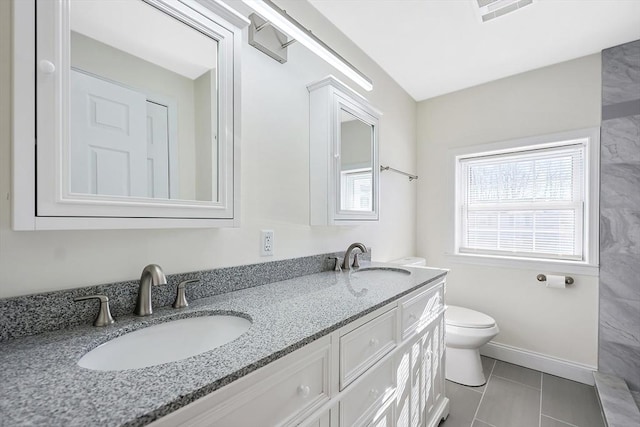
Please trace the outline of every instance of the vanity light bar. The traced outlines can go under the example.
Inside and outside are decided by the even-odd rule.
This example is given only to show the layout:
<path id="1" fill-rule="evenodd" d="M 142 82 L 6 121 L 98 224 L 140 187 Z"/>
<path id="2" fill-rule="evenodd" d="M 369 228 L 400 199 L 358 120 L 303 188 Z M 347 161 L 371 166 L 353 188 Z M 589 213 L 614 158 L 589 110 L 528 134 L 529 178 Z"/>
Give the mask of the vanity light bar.
<path id="1" fill-rule="evenodd" d="M 367 91 L 373 90 L 373 83 L 370 79 L 313 34 L 284 11 L 278 7 L 270 0 L 241 0 L 250 7 L 258 14 L 272 25 L 296 40 L 316 54 Z"/>

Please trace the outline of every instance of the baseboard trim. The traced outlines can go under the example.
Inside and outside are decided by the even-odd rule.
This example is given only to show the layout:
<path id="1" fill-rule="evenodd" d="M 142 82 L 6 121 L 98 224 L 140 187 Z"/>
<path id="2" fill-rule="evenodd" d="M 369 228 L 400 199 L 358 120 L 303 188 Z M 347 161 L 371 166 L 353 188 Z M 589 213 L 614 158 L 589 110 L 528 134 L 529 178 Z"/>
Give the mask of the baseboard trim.
<path id="1" fill-rule="evenodd" d="M 597 367 L 578 363 L 565 360 L 503 344 L 490 342 L 480 349 L 480 353 L 485 356 L 539 371 L 571 380 L 590 385 L 594 385 L 594 381 L 593 372 L 597 371 Z"/>

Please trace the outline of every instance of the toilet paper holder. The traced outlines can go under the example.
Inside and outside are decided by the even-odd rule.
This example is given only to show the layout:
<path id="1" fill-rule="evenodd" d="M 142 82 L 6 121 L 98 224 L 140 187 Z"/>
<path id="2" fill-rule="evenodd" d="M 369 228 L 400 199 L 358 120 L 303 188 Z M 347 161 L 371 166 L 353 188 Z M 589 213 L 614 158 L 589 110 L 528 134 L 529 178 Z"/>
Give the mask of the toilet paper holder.
<path id="1" fill-rule="evenodd" d="M 567 285 L 571 285 L 575 282 L 574 281 L 573 277 L 569 276 L 565 276 L 565 284 Z M 546 275 L 542 274 L 538 274 L 536 277 L 536 279 L 540 282 L 545 282 L 547 279 Z"/>

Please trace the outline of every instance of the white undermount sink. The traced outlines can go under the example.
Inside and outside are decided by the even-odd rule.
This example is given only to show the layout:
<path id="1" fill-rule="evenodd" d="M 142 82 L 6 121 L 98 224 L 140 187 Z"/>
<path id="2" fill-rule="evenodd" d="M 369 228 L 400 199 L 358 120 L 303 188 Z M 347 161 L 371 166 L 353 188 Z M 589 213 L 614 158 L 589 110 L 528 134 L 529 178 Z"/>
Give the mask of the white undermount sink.
<path id="1" fill-rule="evenodd" d="M 101 345 L 84 355 L 78 362 L 79 366 L 93 370 L 108 371 L 115 371 L 148 367 L 184 359 L 213 349 L 232 341 L 248 331 L 251 325 L 251 321 L 243 317 L 231 315 L 210 315 L 179 319 L 151 326 L 131 332 L 111 340 Z"/>
<path id="2" fill-rule="evenodd" d="M 392 267 L 365 267 L 357 270 L 353 270 L 352 276 L 356 276 L 375 273 L 376 275 L 381 277 L 386 275 L 388 276 L 409 275 L 412 273 L 408 270 Z"/>

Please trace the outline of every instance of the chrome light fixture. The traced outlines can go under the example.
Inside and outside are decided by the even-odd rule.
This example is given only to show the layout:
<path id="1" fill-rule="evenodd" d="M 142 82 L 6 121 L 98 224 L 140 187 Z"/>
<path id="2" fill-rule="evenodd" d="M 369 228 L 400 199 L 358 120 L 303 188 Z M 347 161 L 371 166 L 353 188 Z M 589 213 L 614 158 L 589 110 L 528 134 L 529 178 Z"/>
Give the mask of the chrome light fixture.
<path id="1" fill-rule="evenodd" d="M 371 80 L 308 30 L 270 0 L 241 0 L 246 4 L 271 25 L 294 39 L 309 49 L 356 83 L 364 89 L 370 91 L 374 88 Z M 293 42 L 291 41 L 284 44 L 287 45 Z M 260 31 L 260 28 L 253 31 Z"/>

